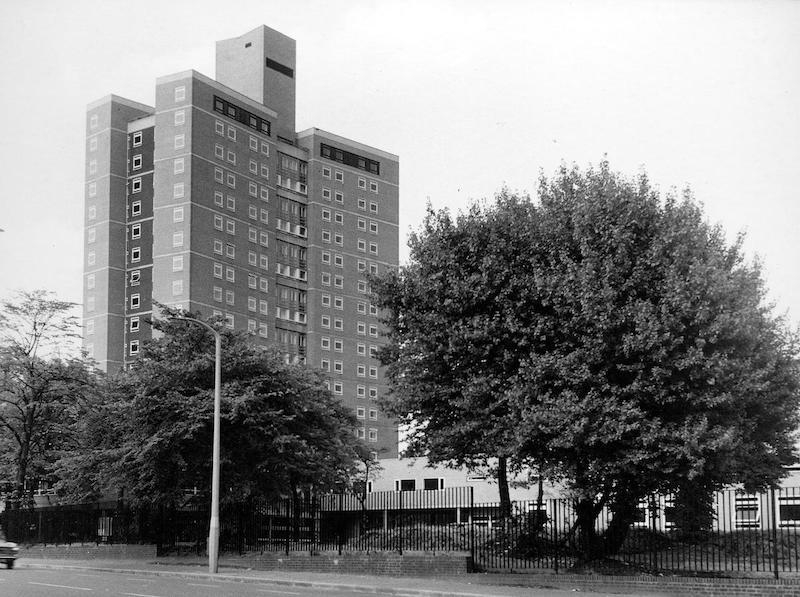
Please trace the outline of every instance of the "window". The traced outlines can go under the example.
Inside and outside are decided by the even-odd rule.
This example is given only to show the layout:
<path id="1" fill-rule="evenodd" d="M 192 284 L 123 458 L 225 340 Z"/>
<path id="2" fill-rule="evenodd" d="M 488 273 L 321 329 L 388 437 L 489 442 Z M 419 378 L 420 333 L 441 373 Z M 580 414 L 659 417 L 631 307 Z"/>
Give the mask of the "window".
<path id="1" fill-rule="evenodd" d="M 226 270 L 226 280 L 230 281 L 231 282 L 235 282 L 235 271 L 232 267 L 227 267 Z"/>
<path id="2" fill-rule="evenodd" d="M 260 278 L 259 281 L 259 287 L 260 291 L 264 292 L 268 292 L 269 290 L 269 280 L 265 278 Z"/>
<path id="3" fill-rule="evenodd" d="M 235 188 L 236 184 L 235 174 L 229 173 L 227 174 L 226 183 L 230 188 Z"/>
<path id="4" fill-rule="evenodd" d="M 334 287 L 339 289 L 343 288 L 343 276 L 339 275 L 335 275 L 334 278 Z"/>
<path id="5" fill-rule="evenodd" d="M 365 314 L 366 312 L 366 303 L 362 302 L 358 302 L 357 307 L 357 312 L 360 314 Z"/>
<path id="6" fill-rule="evenodd" d="M 174 140 L 174 149 L 179 149 L 184 148 L 185 144 L 185 138 L 184 134 L 178 134 L 180 135 L 175 135 Z"/>
<path id="7" fill-rule="evenodd" d="M 140 296 L 137 292 L 137 294 L 132 294 L 130 297 L 130 308 L 133 309 L 138 309 L 140 306 Z"/>
<path id="8" fill-rule="evenodd" d="M 248 216 L 252 219 L 257 220 L 258 218 L 258 209 L 255 205 L 250 205 L 248 208 Z"/>
<path id="9" fill-rule="evenodd" d="M 268 143 L 262 141 L 261 146 L 261 151 L 264 155 L 269 156 L 270 152 L 270 149 Z"/>
<path id="10" fill-rule="evenodd" d="M 226 208 L 231 211 L 235 211 L 235 207 L 236 203 L 235 197 L 228 195 L 226 201 Z"/>
<path id="11" fill-rule="evenodd" d="M 337 232 L 334 236 L 334 241 L 336 244 L 341 246 L 343 243 L 343 238 L 342 234 L 338 233 Z"/>
<path id="12" fill-rule="evenodd" d="M 133 247 L 131 250 L 131 262 L 139 262 L 141 258 L 141 251 L 140 247 Z"/>
<path id="13" fill-rule="evenodd" d="M 213 277 L 221 279 L 223 276 L 223 268 L 222 264 L 218 263 L 214 263 L 213 266 Z"/>
<path id="14" fill-rule="evenodd" d="M 89 123 L 90 128 L 93 128 L 91 129 L 97 128 L 98 124 L 98 116 L 97 114 L 93 114 L 90 118 Z"/>
<path id="15" fill-rule="evenodd" d="M 176 280 L 172 282 L 172 292 L 173 296 L 177 296 L 182 294 L 183 292 L 183 281 L 181 280 Z"/>
<path id="16" fill-rule="evenodd" d="M 321 318 L 321 327 L 329 329 L 330 327 L 330 317 L 326 315 L 322 315 Z"/>
<path id="17" fill-rule="evenodd" d="M 219 206 L 223 206 L 223 202 L 224 198 L 223 193 L 218 191 L 215 191 L 214 196 L 214 201 L 215 205 Z"/>
<path id="18" fill-rule="evenodd" d="M 378 267 L 376 263 L 372 263 L 372 261 L 369 265 L 369 270 L 371 274 L 377 274 L 378 272 Z"/>
<path id="19" fill-rule="evenodd" d="M 136 332 L 139 330 L 140 324 L 140 320 L 138 316 L 136 317 L 132 317 L 130 318 L 129 329 L 130 332 Z"/>
<path id="20" fill-rule="evenodd" d="M 95 197 L 97 193 L 97 186 L 96 182 L 90 182 L 88 186 L 88 193 L 89 197 Z"/>
<path id="21" fill-rule="evenodd" d="M 326 230 L 322 230 L 321 237 L 322 235 L 322 241 L 326 243 L 330 243 L 331 241 L 331 236 L 330 231 Z"/>
<path id="22" fill-rule="evenodd" d="M 358 343 L 357 346 L 357 354 L 360 356 L 365 356 L 366 354 L 366 346 L 362 343 Z"/>
<path id="23" fill-rule="evenodd" d="M 323 167 L 322 170 L 322 176 L 329 179 L 331 176 L 331 169 L 327 167 Z"/>
<path id="24" fill-rule="evenodd" d="M 226 221 L 226 231 L 228 234 L 235 235 L 235 221 L 230 219 Z"/>
<path id="25" fill-rule="evenodd" d="M 254 151 L 258 151 L 259 145 L 258 140 L 255 136 L 250 136 L 249 139 L 249 148 Z"/>
<path id="26" fill-rule="evenodd" d="M 95 309 L 95 297 L 93 296 L 88 296 L 87 299 L 86 310 L 89 312 L 93 312 Z"/>
<path id="27" fill-rule="evenodd" d="M 321 297 L 321 303 L 323 307 L 329 308 L 331 303 L 331 296 L 328 294 L 322 294 Z"/>
<path id="28" fill-rule="evenodd" d="M 131 193 L 138 193 L 141 191 L 142 187 L 142 181 L 141 177 L 137 177 L 132 180 L 131 185 Z"/>
<path id="29" fill-rule="evenodd" d="M 224 159 L 225 151 L 223 145 L 219 144 L 215 144 L 215 157 L 219 158 L 220 159 Z"/>
<path id="30" fill-rule="evenodd" d="M 325 286 L 330 286 L 331 282 L 331 277 L 330 273 L 324 271 L 321 275 L 321 284 Z"/>
<path id="31" fill-rule="evenodd" d="M 330 264 L 331 258 L 330 253 L 326 251 L 321 252 L 321 262 L 324 264 Z"/>
<path id="32" fill-rule="evenodd" d="M 343 384 L 340 382 L 334 382 L 333 387 L 333 393 L 337 395 L 342 395 L 343 393 Z"/>
<path id="33" fill-rule="evenodd" d="M 370 345 L 369 349 L 370 357 L 373 358 L 377 358 L 377 346 L 375 345 Z"/>
<path id="34" fill-rule="evenodd" d="M 365 437 L 365 430 L 363 427 L 356 429 L 356 436 L 360 439 L 364 439 Z"/>
<path id="35" fill-rule="evenodd" d="M 222 300 L 223 294 L 223 290 L 221 287 L 215 286 L 213 288 L 213 300 L 217 302 L 221 302 Z"/>
<path id="36" fill-rule="evenodd" d="M 234 317 L 232 314 L 228 314 L 226 313 L 224 317 L 225 321 L 225 326 L 230 329 L 234 329 Z"/>
<path id="37" fill-rule="evenodd" d="M 182 231 L 178 231 L 173 233 L 173 247 L 179 247 L 183 246 L 183 233 Z"/>
<path id="38" fill-rule="evenodd" d="M 270 200 L 269 199 L 269 191 L 267 187 L 261 187 L 260 190 L 260 196 L 261 200 L 266 201 Z"/>
<path id="39" fill-rule="evenodd" d="M 361 398 L 365 397 L 366 393 L 365 394 L 366 388 L 362 385 L 358 385 L 357 388 L 357 397 Z"/>
<path id="40" fill-rule="evenodd" d="M 362 335 L 366 335 L 366 326 L 365 322 L 363 322 L 359 321 L 358 323 L 357 321 L 357 334 Z"/>
<path id="41" fill-rule="evenodd" d="M 439 490 L 444 489 L 444 478 L 427 478 L 423 480 L 423 490 Z"/>
<path id="42" fill-rule="evenodd" d="M 334 329 L 337 331 L 343 331 L 343 320 L 340 318 L 335 318 L 334 321 Z"/>
<path id="43" fill-rule="evenodd" d="M 339 203 L 343 203 L 343 193 L 337 191 L 336 193 L 335 191 L 335 201 Z"/>
<path id="44" fill-rule="evenodd" d="M 140 283 L 140 270 L 134 270 L 130 272 L 129 280 L 130 286 L 135 287 L 133 286 L 138 286 Z"/>
<path id="45" fill-rule="evenodd" d="M 334 351 L 337 352 L 343 352 L 343 340 L 338 338 L 337 338 L 335 339 L 334 340 Z"/>
<path id="46" fill-rule="evenodd" d="M 358 199 L 358 208 L 361 210 L 366 210 L 366 201 L 363 199 Z"/>
<path id="47" fill-rule="evenodd" d="M 369 227 L 370 229 L 370 233 L 374 234 L 378 234 L 378 225 L 375 221 L 370 221 Z"/>
<path id="48" fill-rule="evenodd" d="M 366 250 L 366 241 L 363 239 L 358 239 L 357 242 L 357 247 L 359 251 L 365 252 Z"/>
<path id="49" fill-rule="evenodd" d="M 331 219 L 331 214 L 330 210 L 324 209 L 321 212 L 321 216 L 323 220 L 328 221 L 332 220 Z"/>
<path id="50" fill-rule="evenodd" d="M 181 157 L 174 160 L 173 165 L 174 163 L 173 172 L 175 174 L 182 174 L 185 170 L 185 165 L 184 158 Z"/>
<path id="51" fill-rule="evenodd" d="M 343 259 L 342 255 L 338 254 L 334 254 L 334 266 L 342 268 L 343 266 Z"/>
<path id="52" fill-rule="evenodd" d="M 362 218 L 358 218 L 357 222 L 357 226 L 359 230 L 366 231 L 366 220 Z"/>
<path id="53" fill-rule="evenodd" d="M 322 198 L 326 200 L 330 200 L 331 198 L 331 192 L 329 188 L 324 188 L 323 186 L 322 190 L 321 195 L 322 193 Z"/>
<path id="54" fill-rule="evenodd" d="M 214 177 L 216 182 L 222 183 L 224 180 L 224 175 L 223 170 L 219 168 L 215 168 L 214 171 Z"/>
<path id="55" fill-rule="evenodd" d="M 139 239 L 141 236 L 141 224 L 132 224 L 131 227 L 131 239 Z M 93 241 L 94 233 L 94 228 L 89 230 L 91 236 Z"/>
<path id="56" fill-rule="evenodd" d="M 370 205 L 370 212 L 375 213 L 377 213 L 378 209 L 377 203 L 371 202 Z"/>
<path id="57" fill-rule="evenodd" d="M 366 189 L 367 185 L 366 183 L 366 179 L 359 177 L 358 180 L 358 187 L 361 189 Z"/>
<path id="58" fill-rule="evenodd" d="M 338 182 L 343 182 L 344 180 L 343 172 L 338 170 L 336 171 L 335 172 L 335 180 Z"/>
<path id="59" fill-rule="evenodd" d="M 357 407 L 356 411 L 356 415 L 358 419 L 365 419 L 366 417 L 366 411 L 364 407 Z"/>
<path id="60" fill-rule="evenodd" d="M 340 296 L 335 296 L 334 299 L 334 307 L 339 310 L 343 310 L 343 298 Z"/>
<path id="61" fill-rule="evenodd" d="M 134 170 L 141 169 L 142 167 L 142 156 L 141 154 L 137 154 L 133 156 L 132 161 L 132 169 Z"/>
<path id="62" fill-rule="evenodd" d="M 185 86 L 177 86 L 174 90 L 174 102 L 184 101 L 186 96 L 186 90 Z"/>
<path id="63" fill-rule="evenodd" d="M 372 420 L 377 420 L 378 416 L 378 413 L 376 409 L 369 409 L 369 419 Z"/>
<path id="64" fill-rule="evenodd" d="M 257 324 L 256 320 L 250 319 L 248 319 L 247 326 L 247 330 L 249 334 L 253 334 L 253 336 L 256 332 Z"/>
<path id="65" fill-rule="evenodd" d="M 377 316 L 378 314 L 378 309 L 376 305 L 370 304 L 369 311 L 371 316 Z"/>
<path id="66" fill-rule="evenodd" d="M 215 123 L 215 132 L 220 135 L 224 135 L 225 131 L 225 127 L 223 122 L 216 120 Z"/>
<path id="67" fill-rule="evenodd" d="M 174 272 L 183 271 L 183 255 L 173 256 L 172 263 L 172 271 Z"/>
<path id="68" fill-rule="evenodd" d="M 184 196 L 185 189 L 184 188 L 184 183 L 180 182 L 182 183 L 176 183 L 174 184 L 173 195 L 174 198 L 183 198 Z"/>
<path id="69" fill-rule="evenodd" d="M 250 160 L 249 163 L 249 171 L 255 175 L 258 171 L 258 165 L 256 161 L 254 160 Z"/>
<path id="70" fill-rule="evenodd" d="M 268 313 L 268 302 L 265 300 L 259 300 L 259 309 L 262 314 L 267 315 Z"/>
<path id="71" fill-rule="evenodd" d="M 321 349 L 324 350 L 330 350 L 330 338 L 325 336 L 324 336 L 322 337 L 321 338 Z"/>
<path id="72" fill-rule="evenodd" d="M 405 479 L 401 480 L 395 480 L 395 491 L 415 491 L 416 488 L 414 479 Z"/>
<path id="73" fill-rule="evenodd" d="M 183 125 L 185 122 L 185 111 L 183 110 L 179 110 L 174 113 L 174 125 L 177 126 Z"/>
<path id="74" fill-rule="evenodd" d="M 139 352 L 139 340 L 133 340 L 130 342 L 129 349 L 129 354 L 132 355 L 137 355 Z"/>
<path id="75" fill-rule="evenodd" d="M 377 378 L 377 367 L 373 366 L 369 366 L 369 377 L 375 379 Z"/>
<path id="76" fill-rule="evenodd" d="M 228 138 L 235 141 L 236 139 L 236 129 L 232 127 L 228 126 L 227 132 L 228 136 Z"/>
<path id="77" fill-rule="evenodd" d="M 227 161 L 235 165 L 236 163 L 236 156 L 234 152 L 229 150 L 227 153 Z"/>
<path id="78" fill-rule="evenodd" d="M 267 328 L 267 324 L 263 323 L 262 323 L 260 324 L 259 325 L 259 335 L 262 337 L 267 337 L 268 333 Z"/>
<path id="79" fill-rule="evenodd" d="M 184 208 L 182 207 L 177 207 L 173 209 L 173 222 L 183 222 L 184 220 Z"/>
<path id="80" fill-rule="evenodd" d="M 265 178 L 269 178 L 269 169 L 268 165 L 264 164 L 261 164 L 260 168 L 261 176 Z"/>
<path id="81" fill-rule="evenodd" d="M 359 293 L 366 293 L 367 291 L 367 287 L 366 282 L 362 280 L 357 282 L 357 289 Z"/>
<path id="82" fill-rule="evenodd" d="M 378 394 L 377 388 L 375 387 L 370 387 L 369 390 L 369 396 L 370 400 L 377 400 Z"/>
<path id="83" fill-rule="evenodd" d="M 90 243 L 94 243 L 96 239 L 96 232 L 95 228 L 89 228 L 87 232 L 87 242 Z"/>
<path id="84" fill-rule="evenodd" d="M 760 513 L 758 496 L 749 494 L 737 494 L 735 498 L 735 524 L 736 528 L 757 528 L 760 524 Z"/>
<path id="85" fill-rule="evenodd" d="M 92 273 L 87 276 L 87 289 L 93 289 L 95 286 L 95 282 L 96 282 L 95 278 L 95 274 Z"/>
<path id="86" fill-rule="evenodd" d="M 227 290 L 226 291 L 226 303 L 229 305 L 234 305 L 235 301 L 235 295 L 233 291 Z"/>
<path id="87" fill-rule="evenodd" d="M 343 363 L 340 361 L 334 361 L 334 373 L 339 374 L 343 374 Z"/>
<path id="88" fill-rule="evenodd" d="M 343 224 L 343 214 L 340 212 L 336 212 L 334 218 L 335 223 L 339 224 Z"/>
<path id="89" fill-rule="evenodd" d="M 218 230 L 222 230 L 223 228 L 223 219 L 221 215 L 214 215 L 214 228 Z"/>
<path id="90" fill-rule="evenodd" d="M 377 243 L 370 243 L 370 253 L 375 254 L 379 253 L 378 252 L 378 247 Z"/>
<path id="91" fill-rule="evenodd" d="M 374 193 L 378 193 L 378 185 L 376 182 L 372 181 L 370 181 L 370 191 Z"/>
<path id="92" fill-rule="evenodd" d="M 322 359 L 321 362 L 321 369 L 324 371 L 330 371 L 330 361 L 327 359 Z"/>
<path id="93" fill-rule="evenodd" d="M 370 336 L 375 337 L 379 336 L 378 335 L 377 325 L 373 324 L 369 326 L 369 332 Z"/>

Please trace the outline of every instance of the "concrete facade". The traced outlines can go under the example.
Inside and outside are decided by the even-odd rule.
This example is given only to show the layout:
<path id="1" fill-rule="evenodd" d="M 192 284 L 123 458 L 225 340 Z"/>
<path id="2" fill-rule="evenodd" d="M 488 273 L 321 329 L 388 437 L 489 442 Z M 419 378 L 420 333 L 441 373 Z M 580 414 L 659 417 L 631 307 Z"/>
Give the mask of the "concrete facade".
<path id="1" fill-rule="evenodd" d="M 295 41 L 271 29 L 262 26 L 244 35 L 217 43 L 217 81 L 191 70 L 157 79 L 154 107 L 111 96 L 90 104 L 87 109 L 86 208 L 86 252 L 84 270 L 84 349 L 109 373 L 132 364 L 152 332 L 146 321 L 153 315 L 153 301 L 224 320 L 229 328 L 251 332 L 254 341 L 279 347 L 287 361 L 302 362 L 327 372 L 331 391 L 353 410 L 361 424 L 356 431 L 380 457 L 397 455 L 397 426 L 378 411 L 377 398 L 387 388 L 375 352 L 382 342 L 376 310 L 369 303 L 364 273 L 397 267 L 399 246 L 398 219 L 398 156 L 315 128 L 295 134 Z"/>

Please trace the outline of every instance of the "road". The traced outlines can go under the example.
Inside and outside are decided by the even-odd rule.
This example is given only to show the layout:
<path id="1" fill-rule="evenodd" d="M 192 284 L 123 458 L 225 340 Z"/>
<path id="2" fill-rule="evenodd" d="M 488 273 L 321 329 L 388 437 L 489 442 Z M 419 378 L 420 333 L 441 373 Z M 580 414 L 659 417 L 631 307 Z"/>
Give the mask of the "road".
<path id="1" fill-rule="evenodd" d="M 107 596 L 148 597 L 216 597 L 220 596 L 299 597 L 330 595 L 338 597 L 363 596 L 363 592 L 340 590 L 333 588 L 321 590 L 313 587 L 285 587 L 275 584 L 258 584 L 196 580 L 167 576 L 151 577 L 116 573 L 94 572 L 77 572 L 61 570 L 27 569 L 22 567 L 12 570 L 0 569 L 0 595 L 20 597 L 64 597 L 100 595 Z"/>

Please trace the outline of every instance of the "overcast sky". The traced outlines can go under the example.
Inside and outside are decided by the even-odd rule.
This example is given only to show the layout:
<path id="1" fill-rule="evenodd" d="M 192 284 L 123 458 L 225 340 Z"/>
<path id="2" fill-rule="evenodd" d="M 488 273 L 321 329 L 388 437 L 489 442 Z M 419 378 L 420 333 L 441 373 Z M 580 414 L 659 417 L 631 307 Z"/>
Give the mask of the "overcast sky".
<path id="1" fill-rule="evenodd" d="M 119 1 L 7 0 L 0 2 L 0 168 L 0 299 L 17 289 L 50 288 L 65 300 L 81 301 L 84 132 L 85 104 L 112 93 L 152 105 L 156 77 L 189 69 L 214 77 L 214 43 L 265 24 L 297 40 L 297 130 L 315 126 L 400 155 L 401 239 L 421 222 L 427 199 L 436 207 L 463 208 L 473 199 L 490 197 L 503 186 L 534 193 L 540 169 L 550 176 L 562 161 L 585 166 L 607 156 L 613 169 L 634 175 L 643 167 L 662 190 L 689 185 L 713 222 L 721 223 L 732 236 L 747 231 L 747 251 L 762 258 L 773 300 L 795 322 L 800 322 L 800 241 L 800 2 L 667 2 L 365 1 Z M 401 241 L 401 259 L 408 254 Z"/>

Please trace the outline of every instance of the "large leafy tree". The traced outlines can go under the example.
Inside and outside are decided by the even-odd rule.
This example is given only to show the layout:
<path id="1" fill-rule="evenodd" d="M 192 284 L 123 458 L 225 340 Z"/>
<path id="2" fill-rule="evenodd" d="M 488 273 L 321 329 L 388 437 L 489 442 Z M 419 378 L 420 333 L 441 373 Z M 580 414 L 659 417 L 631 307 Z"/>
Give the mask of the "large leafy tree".
<path id="1" fill-rule="evenodd" d="M 71 472 L 60 485 L 63 492 L 75 499 L 97 497 L 100 491 L 123 487 L 132 500 L 167 503 L 178 502 L 189 488 L 204 492 L 210 483 L 214 372 L 214 340 L 205 329 L 177 320 L 155 321 L 161 336 L 145 345 L 141 357 L 132 368 L 111 382 L 110 396 L 102 410 L 87 420 L 87 443 L 78 454 L 61 462 L 62 470 Z M 330 393 L 319 374 L 299 365 L 286 364 L 276 351 L 254 345 L 246 334 L 230 332 L 216 322 L 222 332 L 221 487 L 223 500 L 237 501 L 251 497 L 267 497 L 330 488 L 344 482 L 354 469 L 358 442 L 353 432 L 355 423 L 351 413 Z"/>
<path id="2" fill-rule="evenodd" d="M 745 261 L 741 238 L 729 245 L 721 228 L 709 225 L 691 196 L 661 198 L 644 175 L 630 182 L 603 163 L 595 170 L 562 169 L 552 180 L 541 178 L 538 201 L 502 193 L 494 203 L 475 207 L 454 219 L 446 212 L 430 212 L 420 232 L 412 236 L 409 268 L 371 280 L 377 301 L 386 311 L 391 345 L 383 354 L 394 387 L 386 406 L 412 427 L 411 448 L 437 459 L 464 462 L 493 455 L 535 464 L 541 473 L 566 483 L 575 499 L 578 533 L 586 557 L 614 550 L 624 538 L 640 500 L 652 491 L 682 491 L 689 487 L 713 488 L 740 481 L 751 487 L 767 485 L 781 476 L 781 466 L 794 461 L 792 432 L 797 428 L 799 393 L 796 336 L 771 312 L 759 266 Z M 605 507 L 612 511 L 612 524 L 601 535 L 594 520 Z"/>
<path id="3" fill-rule="evenodd" d="M 15 503 L 27 501 L 39 482 L 52 480 L 54 462 L 61 451 L 72 447 L 76 439 L 74 431 L 81 405 L 92 393 L 94 377 L 84 361 L 69 355 L 69 348 L 77 333 L 77 320 L 72 314 L 75 304 L 57 299 L 47 291 L 19 292 L 14 299 L 0 303 L 0 461 L 2 465 L 2 482 L 12 488 L 11 497 Z"/>

